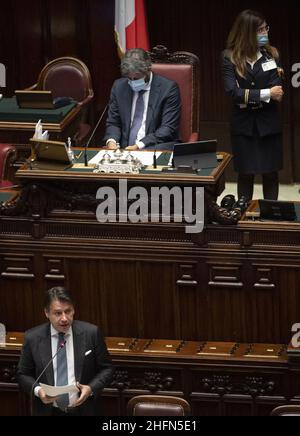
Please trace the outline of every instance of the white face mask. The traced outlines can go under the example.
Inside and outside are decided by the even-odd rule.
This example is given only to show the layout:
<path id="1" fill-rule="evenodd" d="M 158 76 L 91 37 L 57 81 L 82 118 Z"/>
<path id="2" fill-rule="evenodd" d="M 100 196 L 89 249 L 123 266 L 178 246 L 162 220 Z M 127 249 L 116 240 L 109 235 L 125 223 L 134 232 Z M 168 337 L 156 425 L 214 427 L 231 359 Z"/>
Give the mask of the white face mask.
<path id="1" fill-rule="evenodd" d="M 257 35 L 257 40 L 259 48 L 260 47 L 262 47 L 268 44 L 269 42 L 269 40 L 268 35 Z"/>
<path id="2" fill-rule="evenodd" d="M 131 88 L 134 92 L 138 92 L 144 90 L 147 85 L 145 81 L 145 78 L 140 78 L 142 79 L 134 80 L 128 80 L 128 83 Z"/>

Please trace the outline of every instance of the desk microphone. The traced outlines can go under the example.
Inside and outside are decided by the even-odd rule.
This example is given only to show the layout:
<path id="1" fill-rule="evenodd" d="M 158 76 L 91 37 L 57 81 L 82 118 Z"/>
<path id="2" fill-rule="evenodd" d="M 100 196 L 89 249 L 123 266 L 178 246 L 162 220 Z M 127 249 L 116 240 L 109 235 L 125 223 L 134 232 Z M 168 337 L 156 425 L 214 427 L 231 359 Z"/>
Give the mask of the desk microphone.
<path id="1" fill-rule="evenodd" d="M 35 380 L 32 386 L 30 396 L 30 405 L 31 417 L 33 414 L 33 395 L 34 389 L 41 378 L 47 369 L 53 361 L 60 351 L 60 350 L 64 348 L 66 344 L 66 340 L 65 339 L 61 341 L 56 352 L 51 358 L 47 364 L 39 375 Z"/>
<path id="2" fill-rule="evenodd" d="M 156 145 L 155 147 L 153 157 L 153 168 L 155 169 L 157 168 L 157 164 L 156 149 Z"/>
<path id="3" fill-rule="evenodd" d="M 157 146 L 156 142 L 154 146 L 153 159 L 153 165 L 152 165 L 155 170 L 157 167 L 157 163 L 156 148 L 156 144 Z M 153 115 L 153 110 L 152 103 L 148 104 L 148 110 L 152 112 L 152 117 Z"/>
<path id="4" fill-rule="evenodd" d="M 87 168 L 88 165 L 87 150 L 90 144 L 90 143 L 94 136 L 101 122 L 108 107 L 108 104 L 107 104 L 104 109 L 100 116 L 94 129 L 90 136 L 90 137 L 85 146 L 84 155 L 84 164 Z"/>

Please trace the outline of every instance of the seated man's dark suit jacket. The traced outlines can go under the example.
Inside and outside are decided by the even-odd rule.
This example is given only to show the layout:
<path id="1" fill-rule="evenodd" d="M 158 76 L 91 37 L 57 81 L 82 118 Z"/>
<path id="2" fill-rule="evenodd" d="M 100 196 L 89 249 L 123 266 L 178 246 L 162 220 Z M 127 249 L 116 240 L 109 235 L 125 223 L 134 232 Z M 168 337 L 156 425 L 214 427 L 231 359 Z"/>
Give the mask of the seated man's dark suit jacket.
<path id="1" fill-rule="evenodd" d="M 180 91 L 176 83 L 159 75 L 153 74 L 150 92 L 146 122 L 146 136 L 140 140 L 146 145 L 146 147 L 169 142 L 176 142 L 179 138 L 179 130 L 181 107 Z M 129 145 L 134 145 L 128 143 L 131 121 L 131 112 L 133 96 L 134 94 L 129 85 L 127 77 L 116 80 L 112 88 L 109 107 L 108 116 L 106 124 L 106 131 L 104 140 L 114 139 L 119 143 L 121 148 L 125 148 Z"/>
<path id="2" fill-rule="evenodd" d="M 87 399 L 83 405 L 79 407 L 81 415 L 98 415 L 101 413 L 96 408 L 96 403 L 97 395 L 102 391 L 104 387 L 110 384 L 114 370 L 103 338 L 97 326 L 81 321 L 74 321 L 72 325 L 73 333 L 75 377 L 81 384 L 90 386 L 94 395 Z M 51 359 L 51 343 L 50 322 L 36 327 L 26 332 L 21 356 L 18 367 L 17 376 L 19 384 L 23 390 L 30 395 L 32 391 L 32 387 L 35 381 Z M 33 394 L 33 414 L 43 416 L 51 415 L 52 411 L 52 404 L 46 405 L 38 398 Z M 41 378 L 40 382 L 54 386 L 54 376 L 52 362 Z M 92 350 L 88 355 L 84 355 L 88 350 Z"/>

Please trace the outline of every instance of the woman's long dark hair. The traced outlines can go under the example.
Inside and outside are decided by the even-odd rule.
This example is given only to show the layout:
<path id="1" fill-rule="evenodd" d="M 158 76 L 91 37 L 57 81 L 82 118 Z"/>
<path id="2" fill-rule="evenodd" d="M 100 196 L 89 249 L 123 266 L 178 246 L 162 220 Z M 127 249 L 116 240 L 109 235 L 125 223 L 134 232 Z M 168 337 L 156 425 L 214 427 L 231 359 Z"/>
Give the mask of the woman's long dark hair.
<path id="1" fill-rule="evenodd" d="M 227 41 L 227 51 L 229 54 L 231 60 L 236 66 L 237 73 L 242 77 L 245 77 L 247 60 L 255 60 L 258 51 L 257 34 L 258 29 L 262 26 L 265 21 L 264 17 L 258 12 L 250 10 L 245 10 L 239 14 L 232 28 Z M 277 49 L 267 44 L 264 48 L 270 56 L 276 59 L 279 57 Z"/>

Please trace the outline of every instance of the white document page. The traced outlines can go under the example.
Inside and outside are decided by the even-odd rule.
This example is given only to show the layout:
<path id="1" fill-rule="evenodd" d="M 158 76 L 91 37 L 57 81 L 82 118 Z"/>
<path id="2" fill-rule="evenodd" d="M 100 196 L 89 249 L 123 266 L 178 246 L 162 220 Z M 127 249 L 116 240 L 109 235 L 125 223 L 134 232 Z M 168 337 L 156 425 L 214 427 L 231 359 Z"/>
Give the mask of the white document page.
<path id="1" fill-rule="evenodd" d="M 76 385 L 55 386 L 53 386 L 41 383 L 40 384 L 40 385 L 48 396 L 53 397 L 55 397 L 59 395 L 70 393 L 77 393 L 79 390 Z"/>

